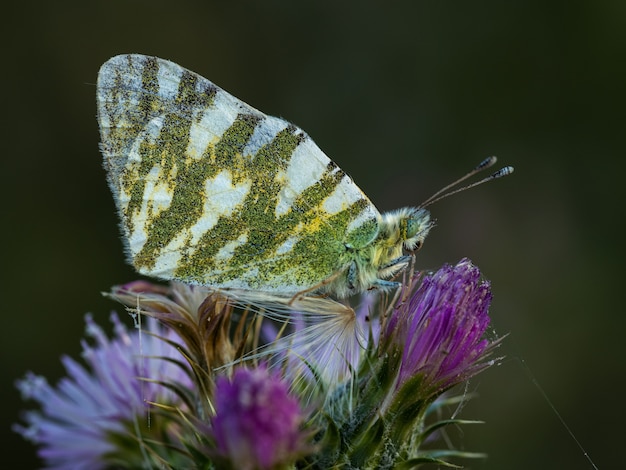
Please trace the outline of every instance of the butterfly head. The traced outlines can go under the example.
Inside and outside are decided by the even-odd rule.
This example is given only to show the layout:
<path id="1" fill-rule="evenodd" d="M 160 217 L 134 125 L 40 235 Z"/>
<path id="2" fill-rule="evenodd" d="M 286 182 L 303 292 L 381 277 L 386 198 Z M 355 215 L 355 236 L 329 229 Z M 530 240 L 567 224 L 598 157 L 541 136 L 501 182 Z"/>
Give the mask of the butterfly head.
<path id="1" fill-rule="evenodd" d="M 404 248 L 409 251 L 416 251 L 420 249 L 433 224 L 428 211 L 424 209 L 414 208 L 407 208 L 400 211 L 407 211 L 400 217 L 400 237 L 403 241 Z"/>

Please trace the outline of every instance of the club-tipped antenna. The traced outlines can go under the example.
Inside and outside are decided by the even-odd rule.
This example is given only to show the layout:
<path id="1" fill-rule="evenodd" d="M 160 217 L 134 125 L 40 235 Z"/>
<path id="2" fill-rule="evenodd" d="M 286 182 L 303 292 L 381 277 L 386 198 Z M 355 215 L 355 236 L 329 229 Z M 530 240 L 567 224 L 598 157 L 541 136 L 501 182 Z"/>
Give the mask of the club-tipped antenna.
<path id="1" fill-rule="evenodd" d="M 498 158 L 494 156 L 490 156 L 482 161 L 473 169 L 462 177 L 447 185 L 443 188 L 439 190 L 423 202 L 419 207 L 424 208 L 440 200 L 452 195 L 466 190 L 482 184 L 486 182 L 512 174 L 515 169 L 511 166 L 507 166 L 502 168 L 488 176 L 478 181 L 453 190 L 450 190 L 464 181 L 478 173 L 494 165 Z"/>

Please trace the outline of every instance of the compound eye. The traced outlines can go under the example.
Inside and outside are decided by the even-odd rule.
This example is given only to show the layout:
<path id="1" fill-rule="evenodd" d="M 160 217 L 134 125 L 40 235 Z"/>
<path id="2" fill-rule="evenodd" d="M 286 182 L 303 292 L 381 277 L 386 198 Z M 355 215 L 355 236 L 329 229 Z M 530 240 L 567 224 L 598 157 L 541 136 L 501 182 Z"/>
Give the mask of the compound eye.
<path id="1" fill-rule="evenodd" d="M 413 218 L 408 218 L 407 223 L 406 231 L 407 231 L 406 235 L 406 239 L 409 239 L 413 237 L 418 233 L 419 227 L 419 223 L 417 219 Z"/>

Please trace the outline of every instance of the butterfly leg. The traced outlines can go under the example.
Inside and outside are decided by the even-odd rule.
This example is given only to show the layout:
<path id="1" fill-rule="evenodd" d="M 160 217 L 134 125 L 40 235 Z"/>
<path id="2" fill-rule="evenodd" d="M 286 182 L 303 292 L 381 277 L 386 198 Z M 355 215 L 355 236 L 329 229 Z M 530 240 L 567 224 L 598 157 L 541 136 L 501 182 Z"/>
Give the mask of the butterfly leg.
<path id="1" fill-rule="evenodd" d="M 399 282 L 386 280 L 383 278 L 388 278 L 393 276 L 399 272 L 406 269 L 414 258 L 410 255 L 403 255 L 392 260 L 379 268 L 378 272 L 379 278 L 372 283 L 372 288 L 376 288 L 386 292 L 397 288 L 402 284 Z"/>
<path id="2" fill-rule="evenodd" d="M 378 271 L 382 271 L 390 268 L 394 268 L 397 270 L 403 269 L 408 265 L 412 258 L 412 256 L 408 255 L 404 255 L 390 261 L 386 264 L 380 267 Z"/>
<path id="3" fill-rule="evenodd" d="M 357 267 L 356 262 L 353 261 L 349 266 L 347 272 L 346 279 L 348 287 L 349 290 L 353 290 L 355 288 L 355 284 L 357 279 Z"/>
<path id="4" fill-rule="evenodd" d="M 382 279 L 377 279 L 372 285 L 372 289 L 379 289 L 384 292 L 389 291 L 396 289 L 401 286 L 400 282 L 384 280 Z"/>

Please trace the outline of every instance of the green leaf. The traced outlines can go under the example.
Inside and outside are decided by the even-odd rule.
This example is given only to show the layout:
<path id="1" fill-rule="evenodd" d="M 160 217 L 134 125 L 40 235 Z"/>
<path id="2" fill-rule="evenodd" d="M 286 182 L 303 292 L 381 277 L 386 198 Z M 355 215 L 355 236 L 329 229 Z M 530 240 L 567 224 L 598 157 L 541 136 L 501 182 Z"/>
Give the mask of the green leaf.
<path id="1" fill-rule="evenodd" d="M 422 442 L 428 438 L 432 434 L 437 430 L 452 424 L 462 425 L 465 424 L 484 424 L 484 421 L 474 420 L 449 419 L 439 421 L 433 424 L 428 427 L 419 435 L 418 442 Z"/>

